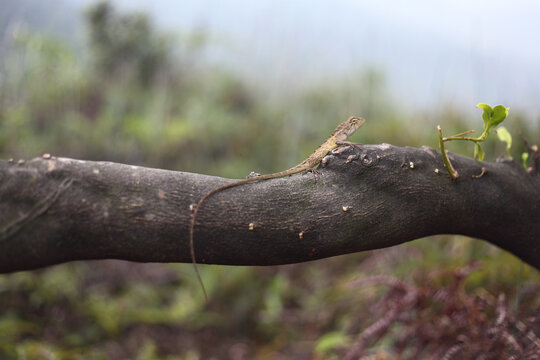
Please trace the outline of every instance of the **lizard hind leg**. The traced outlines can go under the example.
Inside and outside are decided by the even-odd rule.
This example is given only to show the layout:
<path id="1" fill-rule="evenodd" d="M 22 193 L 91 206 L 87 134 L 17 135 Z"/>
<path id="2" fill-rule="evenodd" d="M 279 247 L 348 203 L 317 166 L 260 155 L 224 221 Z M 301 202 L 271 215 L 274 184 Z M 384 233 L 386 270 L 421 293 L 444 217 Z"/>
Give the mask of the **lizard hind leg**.
<path id="1" fill-rule="evenodd" d="M 317 169 L 319 168 L 312 168 L 305 170 L 302 174 L 312 173 L 316 181 L 317 180 L 318 180 L 321 174 L 320 170 Z"/>
<path id="2" fill-rule="evenodd" d="M 252 171 L 246 178 L 247 179 L 262 176 L 260 175 L 262 174 L 258 173 Z"/>

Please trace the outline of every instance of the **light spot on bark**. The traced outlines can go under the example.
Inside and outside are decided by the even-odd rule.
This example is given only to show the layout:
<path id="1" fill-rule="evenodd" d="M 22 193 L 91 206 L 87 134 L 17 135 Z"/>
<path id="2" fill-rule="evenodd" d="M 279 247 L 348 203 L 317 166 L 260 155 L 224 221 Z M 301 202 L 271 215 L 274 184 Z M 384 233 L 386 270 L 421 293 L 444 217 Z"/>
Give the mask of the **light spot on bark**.
<path id="1" fill-rule="evenodd" d="M 483 167 L 481 169 L 481 173 L 478 175 L 472 175 L 472 178 L 481 178 L 487 171 L 487 169 Z"/>

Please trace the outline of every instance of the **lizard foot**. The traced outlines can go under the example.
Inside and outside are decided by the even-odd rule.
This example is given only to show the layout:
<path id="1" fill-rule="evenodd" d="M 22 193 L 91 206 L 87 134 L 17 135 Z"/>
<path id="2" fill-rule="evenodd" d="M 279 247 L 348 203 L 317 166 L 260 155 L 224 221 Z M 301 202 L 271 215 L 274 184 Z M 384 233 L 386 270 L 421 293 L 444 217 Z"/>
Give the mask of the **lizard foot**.
<path id="1" fill-rule="evenodd" d="M 337 154 L 339 155 L 350 149 L 353 146 L 351 145 L 347 145 L 343 146 L 336 148 L 331 151 L 332 154 Z"/>
<path id="2" fill-rule="evenodd" d="M 257 173 L 252 171 L 246 178 L 247 179 L 256 177 L 261 176 L 261 174 Z"/>
<path id="3" fill-rule="evenodd" d="M 320 171 L 315 168 L 311 168 L 313 169 L 309 169 L 304 172 L 304 174 L 307 173 L 312 173 L 316 179 L 318 179 L 320 175 Z"/>

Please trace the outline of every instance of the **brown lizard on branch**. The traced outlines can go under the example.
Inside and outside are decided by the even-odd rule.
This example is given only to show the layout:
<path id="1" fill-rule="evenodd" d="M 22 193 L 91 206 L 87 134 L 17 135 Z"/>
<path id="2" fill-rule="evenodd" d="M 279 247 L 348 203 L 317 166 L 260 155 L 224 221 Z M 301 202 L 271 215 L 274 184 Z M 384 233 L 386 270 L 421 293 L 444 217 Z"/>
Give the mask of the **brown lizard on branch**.
<path id="1" fill-rule="evenodd" d="M 250 182 L 283 177 L 294 174 L 310 170 L 316 167 L 327 154 L 332 150 L 338 147 L 340 143 L 346 141 L 356 130 L 362 126 L 365 121 L 363 118 L 351 117 L 348 120 L 340 124 L 334 131 L 331 136 L 316 149 L 312 154 L 299 164 L 287 170 L 270 174 L 252 177 L 218 187 L 210 191 L 203 196 L 194 207 L 192 205 L 193 214 L 191 220 L 189 232 L 189 242 L 192 262 L 199 282 L 203 290 L 206 299 L 208 299 L 206 291 L 196 264 L 193 236 L 194 236 L 194 228 L 197 214 L 203 202 L 216 193 L 223 190 Z"/>

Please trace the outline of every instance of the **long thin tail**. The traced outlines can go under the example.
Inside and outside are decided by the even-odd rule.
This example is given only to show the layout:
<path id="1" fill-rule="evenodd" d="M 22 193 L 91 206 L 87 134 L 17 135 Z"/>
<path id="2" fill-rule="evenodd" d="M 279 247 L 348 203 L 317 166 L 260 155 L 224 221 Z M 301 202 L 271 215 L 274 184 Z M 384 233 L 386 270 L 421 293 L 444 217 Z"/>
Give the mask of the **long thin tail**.
<path id="1" fill-rule="evenodd" d="M 211 196 L 217 192 L 225 189 L 231 187 L 238 185 L 238 183 L 232 183 L 214 189 L 204 195 L 198 202 L 194 208 L 190 224 L 189 233 L 189 241 L 191 258 L 192 262 L 198 281 L 200 284 L 203 291 L 206 302 L 208 302 L 208 296 L 203 282 L 197 266 L 195 254 L 194 243 L 194 230 L 196 219 L 197 214 L 203 202 Z"/>
<path id="2" fill-rule="evenodd" d="M 204 200 L 214 192 L 212 191 L 205 195 L 199 200 L 194 209 L 191 219 L 189 233 L 189 239 L 190 251 L 192 263 L 194 269 L 199 283 L 203 291 L 206 303 L 208 300 L 208 296 L 203 282 L 199 271 L 197 266 L 195 254 L 194 243 L 193 239 L 195 222 L 196 220 L 196 216 L 201 205 Z"/>
<path id="3" fill-rule="evenodd" d="M 205 194 L 198 202 L 194 208 L 190 224 L 189 233 L 189 241 L 192 263 L 197 277 L 205 296 L 205 299 L 208 303 L 208 296 L 197 266 L 194 247 L 194 230 L 197 214 L 203 202 L 214 194 L 220 191 L 246 183 L 264 180 L 288 175 L 301 170 L 297 170 L 303 168 L 304 163 L 303 163 L 288 170 L 277 173 L 264 175 L 245 179 L 218 187 Z"/>

